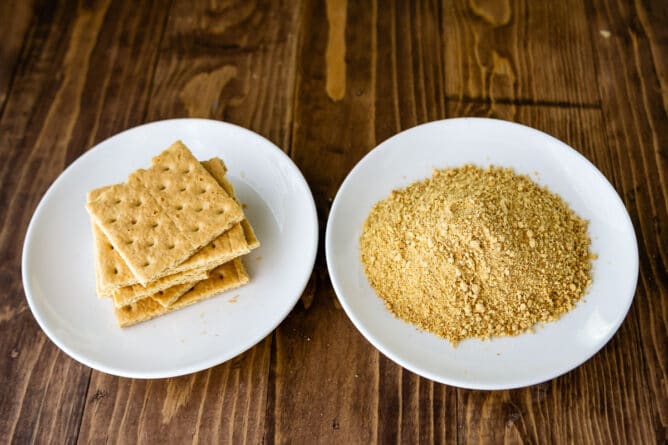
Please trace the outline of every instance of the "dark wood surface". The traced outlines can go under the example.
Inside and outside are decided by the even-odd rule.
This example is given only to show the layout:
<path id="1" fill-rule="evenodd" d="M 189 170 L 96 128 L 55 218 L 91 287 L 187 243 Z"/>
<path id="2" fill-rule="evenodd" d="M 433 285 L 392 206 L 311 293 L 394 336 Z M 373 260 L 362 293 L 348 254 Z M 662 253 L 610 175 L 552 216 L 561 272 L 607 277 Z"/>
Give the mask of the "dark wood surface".
<path id="1" fill-rule="evenodd" d="M 668 5 L 662 0 L 531 1 L 527 0 L 317 1 L 267 0 L 217 2 L 205 0 L 85 1 L 0 1 L 0 441 L 20 443 L 192 443 L 667 443 L 668 429 Z M 492 392 L 465 390 L 434 383 L 399 367 L 379 353 L 355 329 L 335 300 L 321 248 L 311 281 L 302 300 L 277 330 L 249 351 L 228 362 L 191 376 L 151 381 L 118 378 L 91 370 L 69 358 L 46 338 L 29 312 L 21 282 L 20 257 L 27 224 L 44 191 L 66 166 L 96 143 L 126 128 L 158 119 L 191 116 L 234 122 L 262 134 L 284 149 L 302 170 L 315 195 L 322 232 L 332 200 L 345 175 L 367 151 L 399 131 L 427 121 L 458 116 L 490 116 L 524 123 L 559 137 L 591 160 L 613 183 L 631 214 L 640 247 L 640 276 L 634 303 L 625 322 L 610 343 L 584 365 L 557 379 L 524 389 Z"/>

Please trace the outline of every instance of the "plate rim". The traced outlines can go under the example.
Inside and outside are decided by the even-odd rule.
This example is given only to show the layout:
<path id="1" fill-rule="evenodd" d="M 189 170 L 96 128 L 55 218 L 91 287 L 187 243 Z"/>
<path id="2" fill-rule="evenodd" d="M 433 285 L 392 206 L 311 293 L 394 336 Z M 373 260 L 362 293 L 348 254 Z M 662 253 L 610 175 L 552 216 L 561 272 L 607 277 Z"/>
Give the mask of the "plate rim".
<path id="1" fill-rule="evenodd" d="M 251 130 L 229 122 L 200 118 L 173 118 L 148 122 L 126 129 L 100 141 L 88 149 L 67 166 L 63 170 L 52 182 L 42 196 L 33 212 L 26 230 L 21 253 L 21 276 L 25 299 L 34 319 L 46 337 L 70 358 L 94 370 L 119 377 L 141 379 L 156 379 L 178 377 L 209 369 L 226 362 L 252 348 L 274 332 L 295 307 L 304 291 L 313 272 L 319 244 L 320 228 L 316 206 L 312 191 L 302 172 L 292 159 L 281 148 L 265 137 Z M 132 371 L 119 366 L 102 363 L 75 352 L 53 332 L 56 328 L 49 327 L 33 302 L 34 296 L 28 276 L 31 268 L 29 264 L 30 246 L 37 219 L 55 189 L 78 164 L 108 143 L 128 132 L 137 131 L 156 125 L 167 125 L 177 122 L 181 124 L 192 123 L 196 125 L 209 125 L 227 127 L 261 141 L 269 148 L 277 152 L 287 163 L 295 174 L 295 178 L 305 189 L 308 209 L 306 219 L 312 221 L 313 237 L 311 251 L 306 252 L 308 271 L 298 287 L 299 291 L 270 329 L 263 329 L 264 333 L 256 337 L 248 344 L 224 354 L 215 354 L 210 359 L 197 361 L 185 366 L 147 372 Z"/>
<path id="2" fill-rule="evenodd" d="M 408 128 L 394 135 L 378 144 L 361 158 L 349 172 L 339 187 L 332 203 L 326 225 L 325 240 L 325 254 L 328 274 L 337 298 L 349 319 L 366 340 L 385 356 L 397 364 L 422 377 L 444 384 L 466 389 L 483 390 L 501 390 L 521 388 L 545 382 L 561 376 L 579 367 L 599 352 L 615 335 L 626 318 L 635 298 L 639 273 L 639 252 L 636 233 L 629 212 L 616 189 L 597 167 L 577 150 L 555 137 L 538 129 L 519 123 L 500 119 L 479 117 L 457 117 L 431 121 Z M 421 368 L 409 360 L 405 360 L 367 330 L 364 323 L 348 303 L 340 286 L 338 275 L 334 271 L 332 221 L 341 205 L 341 196 L 354 175 L 355 175 L 389 146 L 391 141 L 410 132 L 416 132 L 428 126 L 448 125 L 456 121 L 461 122 L 467 121 L 486 122 L 502 126 L 514 127 L 523 131 L 536 134 L 556 144 L 561 149 L 576 155 L 613 193 L 617 203 L 624 209 L 625 221 L 633 242 L 632 268 L 634 273 L 632 292 L 621 312 L 621 316 L 610 330 L 595 347 L 589 355 L 584 354 L 584 358 L 576 360 L 576 364 L 563 366 L 550 373 L 541 374 L 532 379 L 526 379 L 521 383 L 501 384 L 476 383 L 469 380 L 440 375 Z M 419 332 L 424 332 L 410 323 Z"/>

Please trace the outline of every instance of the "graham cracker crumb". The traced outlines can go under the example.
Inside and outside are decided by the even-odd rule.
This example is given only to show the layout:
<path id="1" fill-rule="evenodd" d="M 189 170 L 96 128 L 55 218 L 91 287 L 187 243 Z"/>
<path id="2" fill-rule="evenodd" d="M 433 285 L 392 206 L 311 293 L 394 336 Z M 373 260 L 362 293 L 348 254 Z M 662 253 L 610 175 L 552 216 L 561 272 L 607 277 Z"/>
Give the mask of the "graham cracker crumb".
<path id="1" fill-rule="evenodd" d="M 391 193 L 389 197 L 375 204 L 363 226 L 360 242 L 361 261 L 370 284 L 395 316 L 449 340 L 454 344 L 466 338 L 517 335 L 531 330 L 535 324 L 555 320 L 575 306 L 591 282 L 591 261 L 595 257 L 589 252 L 588 222 L 578 217 L 559 196 L 538 185 L 525 175 L 517 175 L 510 168 L 492 167 L 484 169 L 471 165 L 435 171 L 432 177 Z"/>

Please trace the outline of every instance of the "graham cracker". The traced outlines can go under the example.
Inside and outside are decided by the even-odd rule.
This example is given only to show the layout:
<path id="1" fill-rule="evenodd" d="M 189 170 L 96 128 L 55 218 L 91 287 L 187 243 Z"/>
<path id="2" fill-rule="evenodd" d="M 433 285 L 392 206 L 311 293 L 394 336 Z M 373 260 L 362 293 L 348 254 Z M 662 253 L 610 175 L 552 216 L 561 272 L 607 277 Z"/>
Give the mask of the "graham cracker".
<path id="1" fill-rule="evenodd" d="M 87 202 L 89 202 L 97 200 L 101 194 L 105 192 L 109 187 L 110 186 L 104 186 L 99 188 L 91 190 L 87 193 Z"/>
<path id="2" fill-rule="evenodd" d="M 96 269 L 95 275 L 96 279 L 96 295 L 100 298 L 110 298 L 111 296 L 110 294 L 106 293 L 101 289 L 100 285 L 99 274 Z"/>
<path id="3" fill-rule="evenodd" d="M 151 167 L 147 170 L 138 170 L 129 177 L 127 183 L 110 186 L 100 193 L 89 194 L 89 201 L 86 206 L 96 223 L 139 282 L 144 285 L 157 278 L 175 272 L 174 268 L 183 262 L 203 246 L 243 219 L 243 212 L 240 207 L 192 155 L 182 143 L 178 142 L 153 159 Z M 190 269 L 198 265 L 187 265 L 183 269 Z"/>
<path id="4" fill-rule="evenodd" d="M 152 299 L 156 301 L 165 307 L 168 307 L 176 301 L 183 295 L 194 287 L 199 281 L 194 281 L 187 283 L 181 284 L 174 286 L 146 297 L 146 299 Z"/>
<path id="5" fill-rule="evenodd" d="M 103 297 L 111 297 L 113 289 L 123 286 L 133 285 L 137 283 L 137 279 L 123 261 L 121 257 L 116 253 L 113 247 L 106 237 L 100 230 L 96 223 L 91 219 L 94 243 L 94 254 L 96 274 L 96 285 L 98 296 Z"/>
<path id="6" fill-rule="evenodd" d="M 149 283 L 145 286 L 138 284 L 118 288 L 113 291 L 113 299 L 115 307 L 122 307 L 137 301 L 150 295 L 155 294 L 176 285 L 201 281 L 208 277 L 208 269 L 203 268 L 184 271 L 163 277 Z"/>
<path id="7" fill-rule="evenodd" d="M 151 295 L 146 297 L 146 299 L 151 299 L 157 302 L 162 306 L 167 308 L 175 302 L 183 295 L 194 287 L 198 283 L 203 280 L 201 280 L 188 283 L 181 284 L 157 293 Z"/>
<path id="8" fill-rule="evenodd" d="M 136 181 L 145 187 L 179 229 L 195 246 L 192 253 L 209 243 L 243 219 L 243 211 L 236 201 L 230 197 L 192 154 L 181 141 L 178 141 L 153 159 L 151 167 L 146 170 L 138 170 L 131 175 L 127 181 L 131 184 Z M 172 267 L 182 262 L 178 261 Z"/>
<path id="9" fill-rule="evenodd" d="M 217 157 L 215 157 L 205 161 L 201 161 L 202 166 L 206 169 L 209 174 L 217 181 L 226 192 L 230 196 L 234 199 L 234 189 L 229 187 L 231 184 L 226 180 L 226 176 L 228 169 L 223 160 Z"/>
<path id="10" fill-rule="evenodd" d="M 195 246 L 194 242 L 185 236 L 179 236 L 180 230 L 146 189 L 139 184 L 131 182 L 109 186 L 96 200 L 87 203 L 86 207 L 97 225 L 140 283 L 146 284 L 191 256 Z"/>
<path id="11" fill-rule="evenodd" d="M 104 236 L 99 233 L 99 230 L 93 220 L 91 218 L 91 224 L 93 240 L 94 254 L 95 279 L 96 285 L 96 293 L 99 298 L 109 298 L 111 295 L 103 289 L 102 282 L 102 277 L 103 273 L 101 269 L 104 267 L 101 264 L 101 259 L 107 255 L 99 251 L 104 248 L 98 245 L 98 237 L 104 238 Z"/>
<path id="12" fill-rule="evenodd" d="M 211 269 L 218 265 L 245 254 L 256 248 L 260 245 L 249 222 L 244 219 L 241 223 L 223 234 L 183 263 L 172 270 L 174 275 L 189 270 L 201 268 L 206 269 Z M 138 281 L 108 240 L 92 220 L 95 249 L 95 258 L 98 296 L 110 297 L 114 290 L 119 288 L 138 284 Z M 226 166 L 220 159 L 216 158 L 201 163 L 224 188 L 234 193 L 233 187 L 225 177 Z M 103 187 L 89 192 L 88 201 L 94 200 L 109 187 Z M 170 277 L 165 274 L 164 278 Z"/>
<path id="13" fill-rule="evenodd" d="M 219 158 L 214 158 L 202 162 L 203 167 L 207 170 L 228 194 L 239 204 L 233 184 L 227 179 L 226 175 L 227 169 L 223 161 Z M 245 217 L 240 223 L 244 233 L 244 235 L 250 251 L 260 246 L 260 243 L 256 236 L 252 227 Z"/>
<path id="14" fill-rule="evenodd" d="M 260 242 L 257 238 L 253 229 L 248 221 L 245 219 L 240 223 L 243 230 L 245 238 L 250 250 L 252 250 L 260 246 Z"/>
<path id="15" fill-rule="evenodd" d="M 104 298 L 111 297 L 113 289 L 121 286 L 125 286 L 137 283 L 137 279 L 114 249 L 112 245 L 96 224 L 94 218 L 91 217 L 91 223 L 94 245 L 94 256 L 96 275 L 96 290 L 99 297 Z M 87 203 L 96 200 L 102 193 L 108 189 L 108 185 L 100 188 L 89 191 L 87 195 Z"/>
<path id="16" fill-rule="evenodd" d="M 168 308 L 164 306 L 151 297 L 145 298 L 125 307 L 114 309 L 118 324 L 122 327 L 127 327 L 193 304 L 211 297 L 221 292 L 241 286 L 248 283 L 249 279 L 240 257 L 216 268 L 209 274 L 209 278 L 196 284 L 193 288 L 184 294 Z"/>

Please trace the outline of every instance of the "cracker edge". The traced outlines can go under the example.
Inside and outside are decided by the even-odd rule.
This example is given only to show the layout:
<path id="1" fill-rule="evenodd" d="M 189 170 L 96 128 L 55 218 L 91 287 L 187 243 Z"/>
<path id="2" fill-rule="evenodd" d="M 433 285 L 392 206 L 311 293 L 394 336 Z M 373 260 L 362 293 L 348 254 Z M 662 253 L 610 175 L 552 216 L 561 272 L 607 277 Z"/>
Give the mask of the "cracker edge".
<path id="1" fill-rule="evenodd" d="M 243 286 L 249 282 L 249 277 L 240 258 L 232 259 L 236 275 L 234 282 L 223 284 L 215 288 L 206 289 L 197 294 L 195 287 L 187 292 L 182 296 L 170 307 L 164 307 L 152 298 L 141 300 L 137 302 L 149 307 L 142 311 L 133 318 L 127 316 L 122 308 L 114 308 L 114 312 L 119 326 L 123 328 L 132 326 L 153 319 L 157 317 L 186 307 L 205 300 L 224 292 Z"/>

